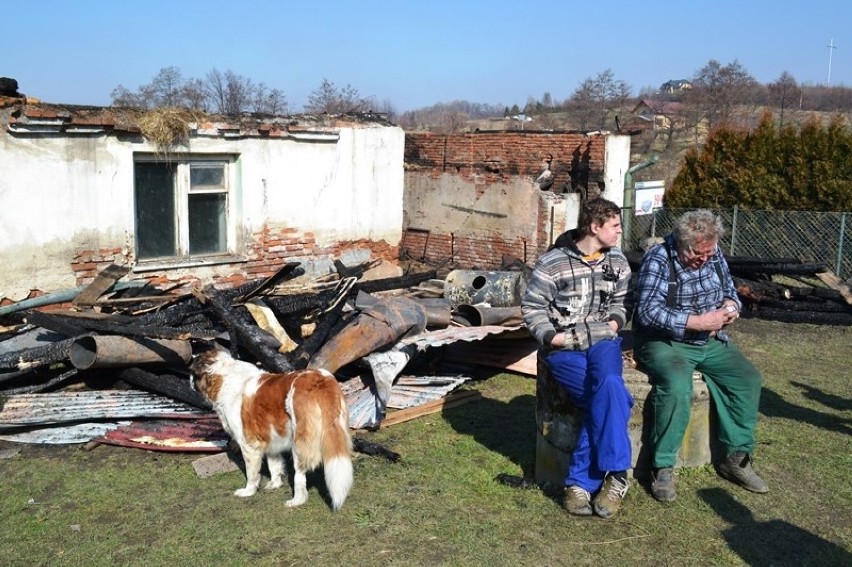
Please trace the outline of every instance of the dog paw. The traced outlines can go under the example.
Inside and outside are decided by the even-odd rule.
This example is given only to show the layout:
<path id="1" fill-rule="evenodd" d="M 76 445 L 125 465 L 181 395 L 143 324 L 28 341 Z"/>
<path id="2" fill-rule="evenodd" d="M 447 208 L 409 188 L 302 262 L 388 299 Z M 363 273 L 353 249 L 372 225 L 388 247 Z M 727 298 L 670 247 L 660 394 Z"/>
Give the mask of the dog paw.
<path id="1" fill-rule="evenodd" d="M 244 497 L 242 498 L 253 496 L 256 492 L 257 488 L 242 488 L 235 491 L 234 495 L 238 497 Z"/>

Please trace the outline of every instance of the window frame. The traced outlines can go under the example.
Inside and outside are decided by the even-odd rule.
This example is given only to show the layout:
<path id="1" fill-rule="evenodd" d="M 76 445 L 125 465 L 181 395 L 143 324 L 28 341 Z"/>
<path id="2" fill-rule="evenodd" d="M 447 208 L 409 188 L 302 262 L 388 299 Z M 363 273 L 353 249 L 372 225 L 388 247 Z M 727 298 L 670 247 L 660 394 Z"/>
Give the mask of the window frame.
<path id="1" fill-rule="evenodd" d="M 134 223 L 134 255 L 136 259 L 135 271 L 142 271 L 181 266 L 193 266 L 245 261 L 245 257 L 237 254 L 237 225 L 236 210 L 237 164 L 238 156 L 230 154 L 185 154 L 164 156 L 148 153 L 135 153 L 133 157 L 134 175 L 133 200 L 132 204 Z M 160 163 L 174 165 L 173 190 L 177 253 L 173 256 L 165 256 L 146 258 L 139 258 L 138 226 L 135 178 L 136 165 L 140 163 Z M 190 254 L 190 231 L 189 212 L 191 195 L 225 194 L 225 250 L 207 253 Z M 222 188 L 212 188 L 208 187 L 193 190 L 191 183 L 191 168 L 198 165 L 205 166 L 221 165 L 224 169 Z"/>

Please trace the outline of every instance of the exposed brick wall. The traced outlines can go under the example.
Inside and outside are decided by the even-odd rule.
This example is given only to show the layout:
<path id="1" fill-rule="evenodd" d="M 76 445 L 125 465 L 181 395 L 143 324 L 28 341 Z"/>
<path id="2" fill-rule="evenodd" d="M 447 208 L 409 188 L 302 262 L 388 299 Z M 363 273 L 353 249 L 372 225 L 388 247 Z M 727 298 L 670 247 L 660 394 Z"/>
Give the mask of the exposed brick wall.
<path id="1" fill-rule="evenodd" d="M 435 176 L 445 173 L 455 173 L 467 176 L 476 176 L 478 183 L 492 183 L 504 181 L 510 177 L 521 176 L 534 178 L 543 170 L 544 160 L 552 155 L 553 161 L 551 167 L 555 178 L 554 187 L 560 187 L 569 181 L 573 186 L 592 184 L 602 178 L 605 153 L 605 137 L 601 135 L 589 135 L 577 133 L 524 132 L 483 132 L 460 134 L 405 133 L 404 163 L 407 171 L 429 171 Z"/>
<path id="2" fill-rule="evenodd" d="M 262 279 L 272 276 L 288 262 L 326 258 L 335 259 L 348 250 L 370 250 L 370 260 L 382 260 L 398 265 L 399 247 L 390 245 L 384 241 L 371 241 L 363 240 L 338 242 L 331 246 L 320 246 L 312 232 L 302 232 L 294 228 L 272 229 L 265 227 L 253 236 L 246 261 L 227 264 L 227 275 L 214 275 L 210 281 L 202 281 L 193 269 L 180 268 L 140 274 L 154 286 L 165 287 L 180 283 L 204 285 L 211 284 L 220 289 L 236 287 L 248 281 Z M 71 264 L 78 285 L 86 285 L 92 282 L 101 270 L 112 263 L 124 264 L 131 258 L 123 256 L 121 249 L 105 249 L 98 251 L 86 250 L 78 253 Z"/>
<path id="3" fill-rule="evenodd" d="M 529 265 L 548 247 L 551 230 L 559 233 L 565 228 L 562 219 L 551 219 L 551 206 L 564 192 L 592 188 L 603 179 L 606 140 L 604 135 L 589 135 L 578 133 L 514 132 L 481 132 L 462 134 L 406 133 L 404 156 L 406 175 L 427 175 L 436 180 L 445 175 L 458 175 L 466 183 L 475 183 L 477 195 L 497 190 L 505 183 L 518 178 L 528 180 L 530 189 L 538 195 L 538 214 L 527 238 L 503 239 L 497 225 L 486 235 L 481 234 L 471 235 L 448 231 L 440 226 L 410 228 L 405 225 L 402 249 L 407 257 L 438 263 L 449 261 L 455 267 L 466 269 L 498 269 L 506 256 L 518 258 Z M 552 158 L 551 167 L 555 180 L 549 191 L 541 192 L 532 181 L 541 173 L 547 158 Z"/>

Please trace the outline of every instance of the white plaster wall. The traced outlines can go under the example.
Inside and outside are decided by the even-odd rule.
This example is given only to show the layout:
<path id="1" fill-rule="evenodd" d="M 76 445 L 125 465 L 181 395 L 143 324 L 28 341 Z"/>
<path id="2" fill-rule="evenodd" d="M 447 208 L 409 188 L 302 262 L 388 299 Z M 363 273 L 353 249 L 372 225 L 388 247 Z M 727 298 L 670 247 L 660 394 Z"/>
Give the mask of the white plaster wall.
<path id="1" fill-rule="evenodd" d="M 446 173 L 435 179 L 428 173 L 410 172 L 406 177 L 407 188 L 404 209 L 407 216 L 406 223 L 407 228 L 430 230 L 435 229 L 443 233 L 452 233 L 469 236 L 498 234 L 505 240 L 521 239 L 534 240 L 534 235 L 538 209 L 537 194 L 539 190 L 531 182 L 516 178 L 504 183 L 493 183 L 484 191 L 478 191 L 474 181 L 460 176 Z"/>
<path id="2" fill-rule="evenodd" d="M 55 291 L 76 286 L 70 265 L 76 252 L 120 247 L 125 255 L 133 253 L 133 152 L 154 152 L 148 144 L 122 141 L 113 136 L 15 136 L 4 132 L 0 137 L 0 297 L 21 299 L 32 289 Z M 367 126 L 341 129 L 339 141 L 299 141 L 292 139 L 249 139 L 195 138 L 190 142 L 190 153 L 239 154 L 235 200 L 239 229 L 247 236 L 260 229 L 266 220 L 273 226 L 286 226 L 313 233 L 320 244 L 356 239 L 383 240 L 394 246 L 401 240 L 402 222 L 404 133 L 399 127 Z"/>
<path id="3" fill-rule="evenodd" d="M 624 202 L 624 178 L 630 166 L 630 150 L 631 140 L 630 136 L 610 134 L 606 136 L 605 147 L 604 174 L 605 189 L 602 196 L 622 207 Z"/>

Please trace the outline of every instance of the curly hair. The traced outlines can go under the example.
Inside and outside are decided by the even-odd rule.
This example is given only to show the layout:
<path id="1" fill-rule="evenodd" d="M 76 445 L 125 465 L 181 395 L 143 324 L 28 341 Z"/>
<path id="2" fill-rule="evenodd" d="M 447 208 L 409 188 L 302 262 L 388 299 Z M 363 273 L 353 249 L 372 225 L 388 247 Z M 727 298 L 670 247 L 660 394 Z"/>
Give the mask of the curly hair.
<path id="1" fill-rule="evenodd" d="M 720 217 L 706 208 L 687 212 L 680 217 L 674 226 L 673 233 L 678 249 L 693 247 L 696 243 L 709 240 L 720 241 L 725 231 Z"/>
<path id="2" fill-rule="evenodd" d="M 579 213 L 578 224 L 578 230 L 582 236 L 588 236 L 591 232 L 591 224 L 604 225 L 609 219 L 621 216 L 621 210 L 619 206 L 613 202 L 603 198 L 596 198 L 586 202 Z"/>

